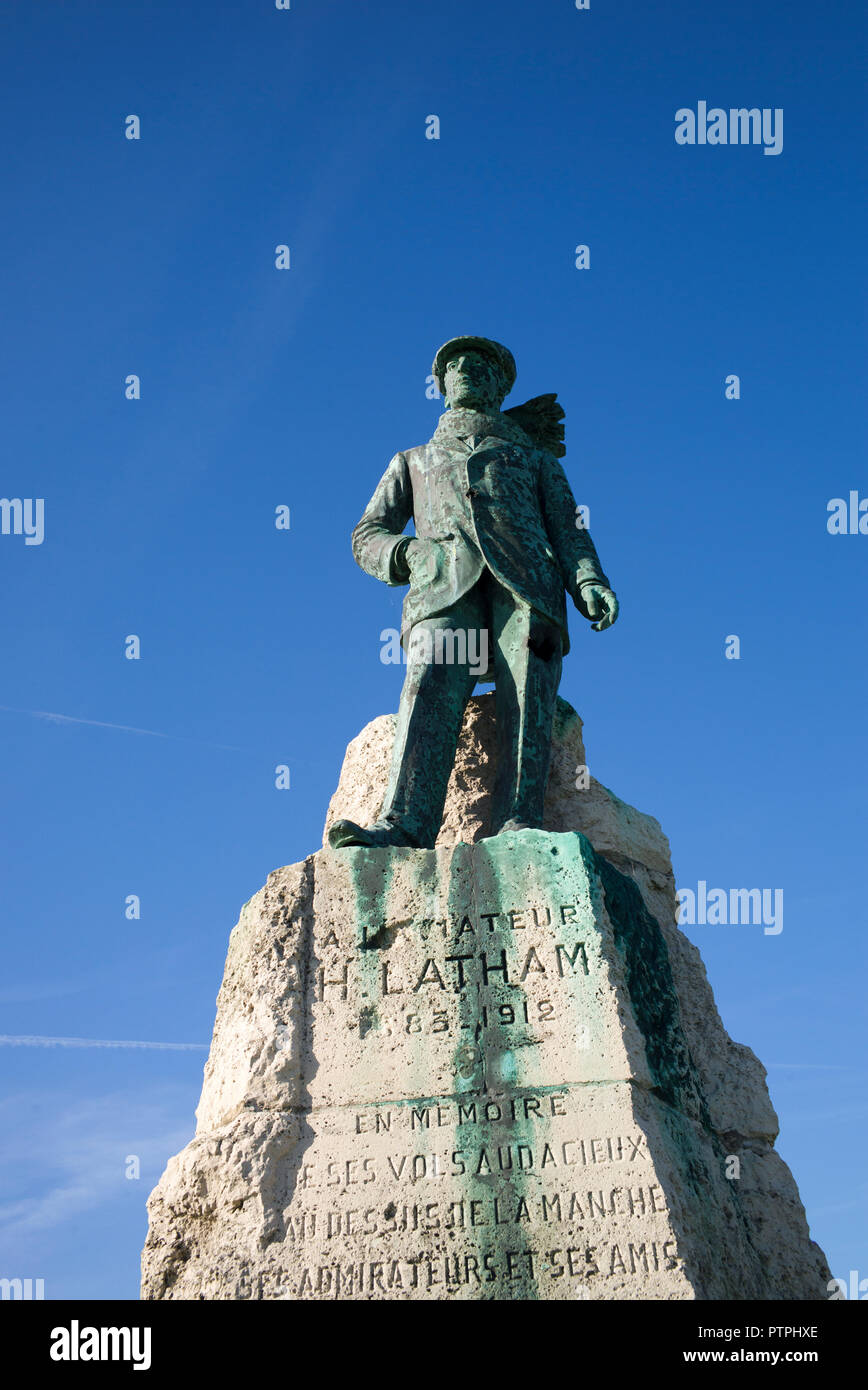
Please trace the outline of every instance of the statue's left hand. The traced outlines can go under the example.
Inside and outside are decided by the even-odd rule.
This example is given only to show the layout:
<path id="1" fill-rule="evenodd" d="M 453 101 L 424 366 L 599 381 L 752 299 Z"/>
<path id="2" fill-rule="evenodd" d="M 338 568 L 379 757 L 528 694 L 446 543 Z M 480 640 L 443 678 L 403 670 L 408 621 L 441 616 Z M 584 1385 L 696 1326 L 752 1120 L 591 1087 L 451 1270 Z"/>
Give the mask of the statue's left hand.
<path id="1" fill-rule="evenodd" d="M 602 631 L 612 626 L 617 619 L 619 611 L 619 604 L 615 593 L 603 584 L 585 585 L 580 591 L 576 605 L 585 617 L 592 621 L 592 630 Z"/>

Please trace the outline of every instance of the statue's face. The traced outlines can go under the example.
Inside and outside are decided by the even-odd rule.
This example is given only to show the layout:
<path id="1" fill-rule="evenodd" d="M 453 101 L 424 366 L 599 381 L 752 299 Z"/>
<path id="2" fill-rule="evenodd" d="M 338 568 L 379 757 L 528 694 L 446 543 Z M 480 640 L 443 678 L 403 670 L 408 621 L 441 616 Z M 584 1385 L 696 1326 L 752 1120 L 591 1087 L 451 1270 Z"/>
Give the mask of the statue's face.
<path id="1" fill-rule="evenodd" d="M 447 403 L 450 408 L 459 407 L 485 409 L 498 408 L 504 399 L 506 383 L 501 370 L 493 360 L 485 354 L 472 350 L 457 354 L 448 361 L 444 374 L 444 390 Z"/>

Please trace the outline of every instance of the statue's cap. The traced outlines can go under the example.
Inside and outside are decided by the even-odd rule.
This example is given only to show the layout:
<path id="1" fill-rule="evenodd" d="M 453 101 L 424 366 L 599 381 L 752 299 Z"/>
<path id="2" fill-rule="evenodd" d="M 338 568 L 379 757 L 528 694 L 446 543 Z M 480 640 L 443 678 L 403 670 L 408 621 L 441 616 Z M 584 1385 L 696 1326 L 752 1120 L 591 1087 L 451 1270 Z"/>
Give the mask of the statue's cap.
<path id="1" fill-rule="evenodd" d="M 516 378 L 516 365 L 512 354 L 505 346 L 492 340 L 477 336 L 460 336 L 450 340 L 439 349 L 433 363 L 432 372 L 440 391 L 444 392 L 444 373 L 449 360 L 462 352 L 473 351 L 483 353 L 492 359 L 502 371 L 506 381 L 506 395 L 512 389 Z"/>

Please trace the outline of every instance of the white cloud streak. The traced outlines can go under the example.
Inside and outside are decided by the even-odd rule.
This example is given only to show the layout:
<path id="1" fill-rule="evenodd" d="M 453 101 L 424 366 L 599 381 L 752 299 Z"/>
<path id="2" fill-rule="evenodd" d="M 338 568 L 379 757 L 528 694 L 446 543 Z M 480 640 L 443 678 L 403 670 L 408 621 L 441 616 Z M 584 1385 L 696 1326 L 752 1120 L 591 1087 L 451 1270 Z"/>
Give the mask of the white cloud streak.
<path id="1" fill-rule="evenodd" d="M 26 710 L 10 707 L 0 706 L 0 711 L 26 716 L 58 725 L 74 725 L 94 727 L 130 733 L 135 735 L 154 737 L 165 740 L 186 742 L 223 751 L 241 752 L 242 750 L 234 746 L 211 744 L 213 743 L 171 735 L 162 732 L 114 723 L 68 716 L 60 713 L 37 710 Z"/>
<path id="2" fill-rule="evenodd" d="M 191 1099 L 187 1087 L 144 1086 L 133 1096 L 126 1092 L 68 1100 L 58 1092 L 9 1096 L 0 1103 L 0 1216 L 4 1269 L 32 1267 L 32 1249 L 37 1233 L 43 1232 L 50 1252 L 53 1232 L 71 1220 L 81 1221 L 89 1211 L 128 1199 L 131 1187 L 138 1190 L 143 1205 L 146 1192 L 161 1172 L 169 1155 L 177 1152 L 189 1141 L 194 1127 Z M 141 1161 L 141 1187 L 125 1178 L 126 1156 L 135 1154 Z M 82 1239 L 87 1240 L 87 1225 L 81 1224 Z"/>
<path id="3" fill-rule="evenodd" d="M 30 1035 L 0 1035 L 0 1046 L 35 1047 L 135 1049 L 170 1051 L 188 1051 L 207 1050 L 209 1044 L 181 1043 L 133 1040 L 106 1040 Z"/>

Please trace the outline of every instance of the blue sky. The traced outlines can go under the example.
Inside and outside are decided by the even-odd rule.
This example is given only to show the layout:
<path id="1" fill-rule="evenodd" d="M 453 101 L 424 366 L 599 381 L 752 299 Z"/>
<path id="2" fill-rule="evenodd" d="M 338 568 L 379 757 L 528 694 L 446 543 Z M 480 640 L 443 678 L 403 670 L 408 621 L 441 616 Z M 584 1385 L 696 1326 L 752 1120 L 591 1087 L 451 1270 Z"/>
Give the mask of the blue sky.
<path id="1" fill-rule="evenodd" d="M 4 747 L 1 1035 L 200 1044 L 200 1051 L 0 1044 L 0 1275 L 45 1278 L 47 1297 L 136 1297 L 147 1193 L 191 1132 L 230 927 L 271 870 L 316 850 L 346 744 L 370 718 L 397 707 L 401 672 L 380 662 L 380 630 L 398 623 L 401 598 L 354 567 L 348 537 L 392 453 L 428 439 L 441 407 L 425 395 L 433 351 L 455 333 L 481 333 L 509 344 L 519 364 L 512 404 L 555 389 L 566 410 L 567 471 L 623 608 L 617 628 L 598 636 L 575 613 L 562 691 L 583 716 L 591 772 L 624 799 L 657 816 L 670 838 L 679 885 L 783 888 L 784 928 L 693 926 L 726 1027 L 763 1059 L 782 1126 L 779 1144 L 835 1274 L 868 1277 L 864 996 L 867 535 L 829 536 L 826 503 L 855 489 L 865 498 L 864 13 L 845 3 L 689 4 L 455 3 L 231 3 L 17 3 L 0 11 L 4 436 L 2 495 L 45 499 L 45 541 L 0 535 L 5 602 L 0 721 Z M 784 109 L 784 149 L 676 145 L 674 112 L 698 103 Z M 291 270 L 274 269 L 274 246 L 290 245 Z M 141 117 L 141 140 L 124 139 L 126 115 Z M 141 637 L 141 660 L 124 659 L 127 634 Z M 290 765 L 291 790 L 275 789 L 274 768 Z M 741 399 L 724 399 L 727 374 L 740 375 Z M 140 895 L 141 920 L 125 919 L 126 895 Z M 278 504 L 292 509 L 288 533 L 272 524 Z M 141 377 L 141 400 L 124 399 L 128 374 Z M 573 266 L 578 243 L 590 245 L 590 270 Z M 723 655 L 730 633 L 741 637 L 740 661 Z M 128 1154 L 140 1156 L 141 1178 L 124 1178 Z M 424 138 L 429 114 L 441 119 L 440 140 Z"/>

